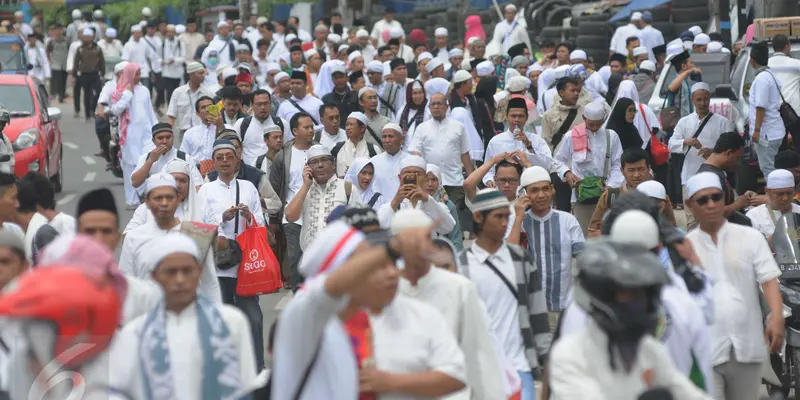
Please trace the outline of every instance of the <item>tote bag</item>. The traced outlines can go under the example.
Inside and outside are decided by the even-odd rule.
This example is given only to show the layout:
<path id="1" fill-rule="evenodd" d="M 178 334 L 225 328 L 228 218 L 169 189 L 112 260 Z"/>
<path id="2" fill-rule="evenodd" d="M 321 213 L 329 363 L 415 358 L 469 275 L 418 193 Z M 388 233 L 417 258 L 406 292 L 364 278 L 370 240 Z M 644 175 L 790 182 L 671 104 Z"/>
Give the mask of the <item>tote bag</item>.
<path id="1" fill-rule="evenodd" d="M 240 296 L 247 297 L 276 292 L 282 287 L 280 267 L 278 262 L 268 243 L 268 235 L 267 228 L 256 224 L 255 219 L 251 219 L 244 232 L 236 238 L 242 251 L 242 261 L 239 266 L 236 293 Z"/>

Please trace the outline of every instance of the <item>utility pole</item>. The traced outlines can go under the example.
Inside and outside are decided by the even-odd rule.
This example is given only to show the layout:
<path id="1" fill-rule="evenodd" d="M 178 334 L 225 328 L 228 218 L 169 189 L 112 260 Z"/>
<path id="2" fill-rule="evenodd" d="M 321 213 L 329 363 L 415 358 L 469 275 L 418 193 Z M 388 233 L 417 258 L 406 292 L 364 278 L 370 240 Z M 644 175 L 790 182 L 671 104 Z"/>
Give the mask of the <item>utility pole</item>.
<path id="1" fill-rule="evenodd" d="M 239 5 L 239 18 L 243 23 L 248 24 L 251 11 L 251 0 L 239 0 L 238 7 Z"/>

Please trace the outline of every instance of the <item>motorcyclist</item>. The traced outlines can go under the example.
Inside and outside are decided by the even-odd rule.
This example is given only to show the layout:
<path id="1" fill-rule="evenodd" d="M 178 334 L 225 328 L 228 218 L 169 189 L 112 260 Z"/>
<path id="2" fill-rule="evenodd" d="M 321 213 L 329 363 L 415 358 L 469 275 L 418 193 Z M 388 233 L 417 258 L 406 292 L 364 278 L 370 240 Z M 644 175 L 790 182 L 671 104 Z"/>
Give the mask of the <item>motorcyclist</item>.
<path id="1" fill-rule="evenodd" d="M 630 399 L 643 398 L 654 391 L 665 392 L 667 398 L 682 399 L 711 399 L 674 366 L 664 346 L 652 336 L 662 316 L 661 288 L 670 283 L 670 278 L 658 258 L 648 249 L 641 245 L 625 244 L 603 238 L 588 243 L 578 260 L 578 272 L 574 301 L 591 317 L 586 327 L 576 332 L 564 336 L 556 342 L 550 356 L 550 385 L 553 399 Z"/>
<path id="2" fill-rule="evenodd" d="M 10 114 L 7 109 L 0 105 L 0 172 L 13 174 L 15 165 L 15 156 L 11 141 L 8 138 L 2 131 L 7 126 L 11 119 Z"/>

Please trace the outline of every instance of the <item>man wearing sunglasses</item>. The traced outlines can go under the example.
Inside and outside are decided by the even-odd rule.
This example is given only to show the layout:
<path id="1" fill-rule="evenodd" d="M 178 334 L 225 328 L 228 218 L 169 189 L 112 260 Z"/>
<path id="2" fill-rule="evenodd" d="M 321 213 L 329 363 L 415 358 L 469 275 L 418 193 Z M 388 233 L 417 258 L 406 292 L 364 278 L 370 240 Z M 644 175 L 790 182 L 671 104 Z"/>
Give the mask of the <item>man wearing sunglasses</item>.
<path id="1" fill-rule="evenodd" d="M 711 348 L 715 349 L 712 361 L 715 393 L 721 398 L 732 399 L 752 399 L 758 397 L 761 365 L 769 357 L 763 351 L 765 337 L 771 352 L 780 351 L 784 336 L 783 304 L 777 280 L 781 273 L 763 234 L 754 228 L 728 222 L 725 216 L 726 207 L 724 201 L 725 195 L 718 175 L 708 172 L 700 172 L 687 181 L 687 193 L 686 204 L 697 218 L 698 228 L 690 231 L 687 235 L 704 269 L 715 283 L 715 316 L 711 326 Z M 759 285 L 762 290 L 770 311 L 764 327 L 759 299 Z"/>

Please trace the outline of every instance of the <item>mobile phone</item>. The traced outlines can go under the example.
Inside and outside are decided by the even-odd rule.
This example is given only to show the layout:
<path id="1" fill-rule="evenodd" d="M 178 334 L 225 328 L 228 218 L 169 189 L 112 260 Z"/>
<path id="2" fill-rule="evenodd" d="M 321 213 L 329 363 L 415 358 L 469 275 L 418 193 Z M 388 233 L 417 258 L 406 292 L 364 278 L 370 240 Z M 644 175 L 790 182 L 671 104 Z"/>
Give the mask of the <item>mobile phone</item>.
<path id="1" fill-rule="evenodd" d="M 410 175 L 405 175 L 403 180 L 403 184 L 410 184 L 414 185 L 418 182 L 416 182 L 416 177 L 412 175 L 408 174 Z"/>
<path id="2" fill-rule="evenodd" d="M 219 116 L 220 112 L 220 106 L 217 104 L 211 104 L 213 105 L 209 105 L 207 109 L 209 114 L 215 116 Z"/>
<path id="3" fill-rule="evenodd" d="M 549 58 L 552 60 L 556 59 L 557 57 L 555 53 L 554 53 L 550 55 L 549 54 Z"/>
<path id="4" fill-rule="evenodd" d="M 515 154 L 515 155 L 512 156 L 512 158 L 516 163 L 521 164 L 521 160 L 519 156 Z"/>

